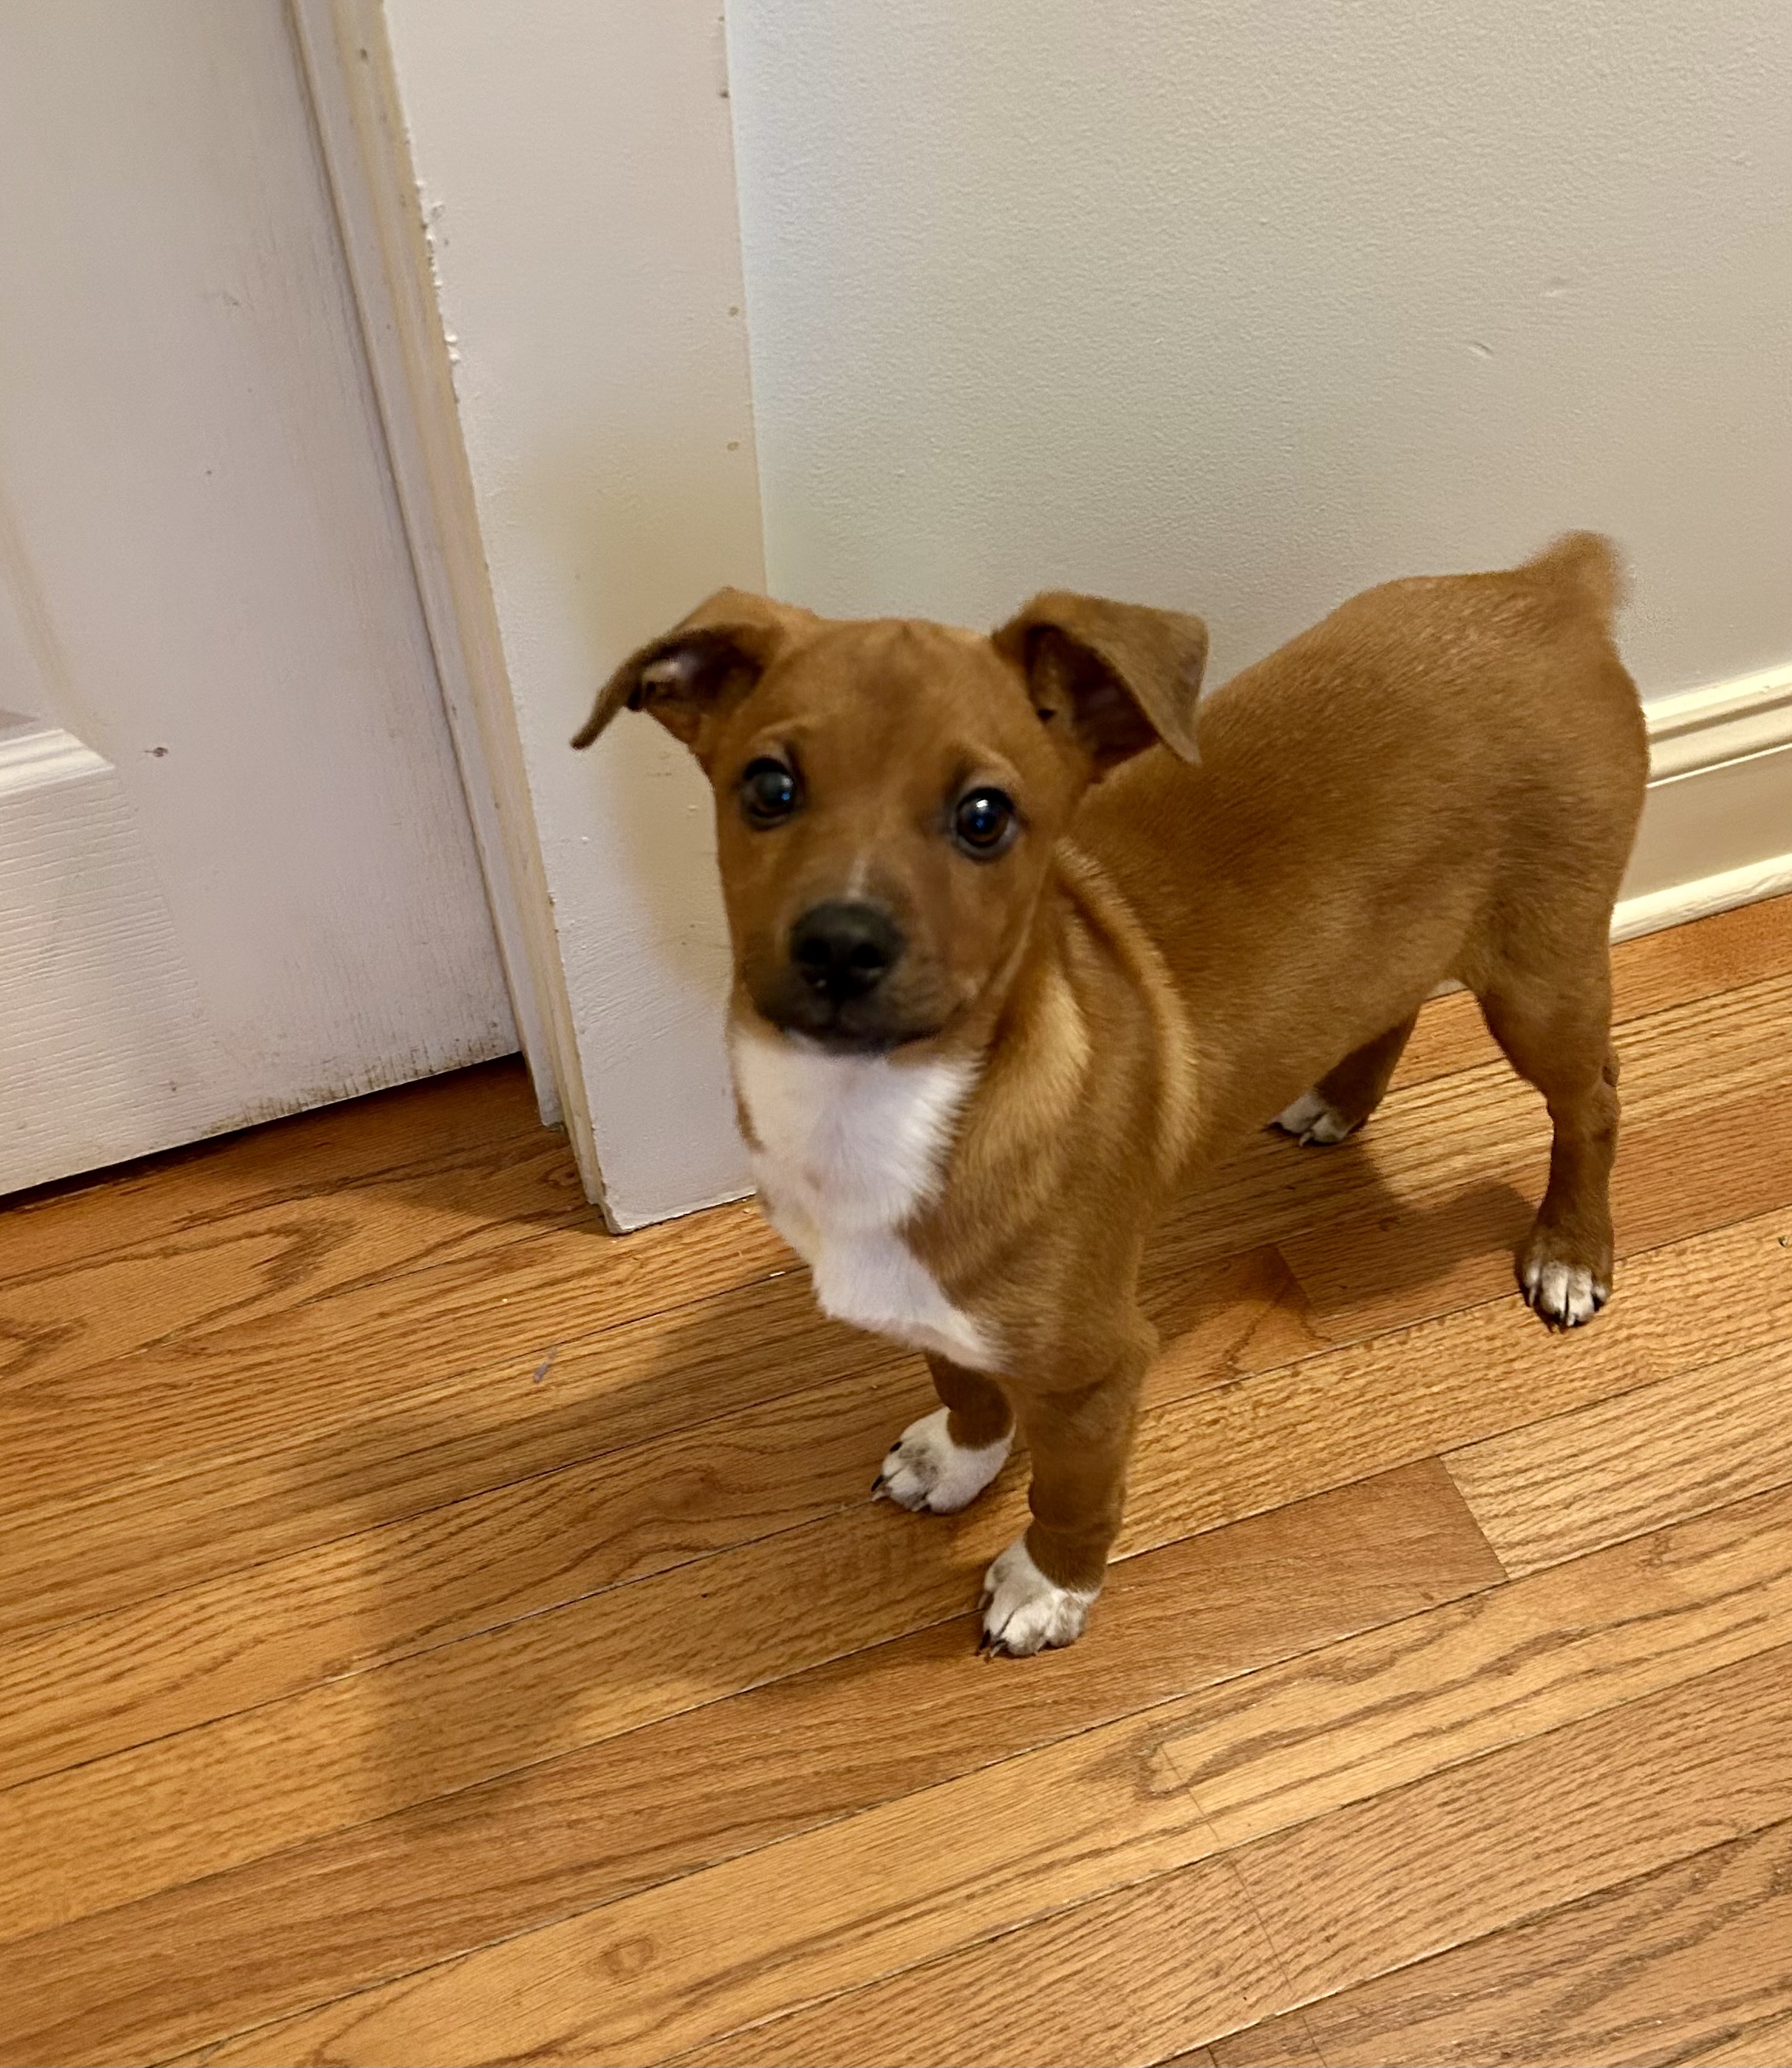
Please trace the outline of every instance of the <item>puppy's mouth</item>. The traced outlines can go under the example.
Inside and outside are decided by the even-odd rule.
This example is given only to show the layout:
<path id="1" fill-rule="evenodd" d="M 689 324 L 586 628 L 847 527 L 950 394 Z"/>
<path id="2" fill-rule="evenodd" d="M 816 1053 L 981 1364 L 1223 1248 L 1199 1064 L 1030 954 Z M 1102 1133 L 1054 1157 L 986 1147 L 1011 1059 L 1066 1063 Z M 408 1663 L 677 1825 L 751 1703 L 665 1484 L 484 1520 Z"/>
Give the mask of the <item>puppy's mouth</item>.
<path id="1" fill-rule="evenodd" d="M 760 1007 L 760 1015 L 772 1027 L 831 1054 L 881 1056 L 935 1036 L 941 1029 L 934 1023 L 889 1022 L 879 1016 L 853 1012 L 850 1007 L 817 1005 L 770 1011 Z"/>
<path id="2" fill-rule="evenodd" d="M 764 986 L 749 983 L 747 988 L 755 1011 L 771 1028 L 831 1054 L 880 1056 L 934 1037 L 942 1031 L 938 1016 L 918 1012 L 894 999 L 876 995 L 840 999 L 819 995 L 802 983 L 786 978 Z"/>

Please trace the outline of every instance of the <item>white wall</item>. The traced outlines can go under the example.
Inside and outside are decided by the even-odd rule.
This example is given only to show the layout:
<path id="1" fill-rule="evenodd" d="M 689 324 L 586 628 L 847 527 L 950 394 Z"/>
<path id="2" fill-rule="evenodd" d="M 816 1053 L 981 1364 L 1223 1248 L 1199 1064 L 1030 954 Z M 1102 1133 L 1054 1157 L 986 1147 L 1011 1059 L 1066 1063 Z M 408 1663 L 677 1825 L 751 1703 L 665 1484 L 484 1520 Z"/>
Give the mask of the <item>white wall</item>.
<path id="1" fill-rule="evenodd" d="M 985 624 L 1037 587 L 1065 584 L 1200 610 L 1212 620 L 1217 680 L 1359 587 L 1394 574 L 1510 562 L 1571 523 L 1610 528 L 1632 557 L 1637 596 L 1624 646 L 1646 693 L 1659 694 L 1792 658 L 1792 9 L 1782 0 L 1521 0 L 1251 6 L 1171 0 L 730 0 L 733 88 L 768 574 L 776 592 L 826 610 L 917 612 Z"/>
<path id="2" fill-rule="evenodd" d="M 584 756 L 568 747 L 601 682 L 625 653 L 724 583 L 764 585 L 720 8 L 698 0 L 388 0 L 386 14 L 400 100 L 430 230 L 442 312 L 454 352 L 457 397 L 609 1211 L 617 1225 L 631 1226 L 744 1190 L 746 1169 L 732 1122 L 719 1031 L 728 951 L 714 873 L 708 790 L 683 753 L 650 723 L 625 723 Z"/>

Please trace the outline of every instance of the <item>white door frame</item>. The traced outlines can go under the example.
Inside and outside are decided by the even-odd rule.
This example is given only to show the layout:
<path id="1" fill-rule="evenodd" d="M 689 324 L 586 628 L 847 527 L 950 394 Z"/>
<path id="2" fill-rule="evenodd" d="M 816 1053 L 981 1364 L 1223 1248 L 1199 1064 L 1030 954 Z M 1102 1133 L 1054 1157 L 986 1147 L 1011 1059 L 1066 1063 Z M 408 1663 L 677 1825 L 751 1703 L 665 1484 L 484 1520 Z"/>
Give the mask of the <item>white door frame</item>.
<path id="1" fill-rule="evenodd" d="M 729 955 L 712 861 L 707 786 L 658 728 L 625 727 L 582 759 L 567 745 L 599 682 L 625 652 L 722 584 L 764 585 L 721 0 L 597 0 L 570 18 L 535 0 L 287 0 L 365 334 L 366 347 L 521 1036 L 545 1118 L 564 1121 L 585 1187 L 614 1230 L 640 1225 L 747 1191 L 722 1045 Z M 518 104 L 544 111 L 534 125 L 514 119 Z M 528 472 L 546 465 L 562 477 L 545 487 Z"/>
<path id="2" fill-rule="evenodd" d="M 558 954 L 556 950 L 536 830 L 454 394 L 451 368 L 432 283 L 429 254 L 396 91 L 381 0 L 289 0 L 289 8 L 357 307 L 411 554 L 463 781 L 519 1031 L 545 1125 L 566 1122 L 589 1195 L 601 1196 Z"/>

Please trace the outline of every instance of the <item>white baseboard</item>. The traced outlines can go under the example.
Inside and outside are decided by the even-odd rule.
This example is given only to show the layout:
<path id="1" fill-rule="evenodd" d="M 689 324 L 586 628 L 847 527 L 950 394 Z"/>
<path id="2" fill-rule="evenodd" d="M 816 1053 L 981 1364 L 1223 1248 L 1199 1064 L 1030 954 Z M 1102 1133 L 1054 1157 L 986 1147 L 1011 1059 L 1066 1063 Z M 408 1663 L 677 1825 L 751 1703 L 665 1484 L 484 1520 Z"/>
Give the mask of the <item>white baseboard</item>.
<path id="1" fill-rule="evenodd" d="M 1792 664 L 1674 695 L 1647 706 L 1652 773 L 1637 845 L 1614 918 L 1614 939 L 1624 939 L 1792 889 Z"/>
<path id="2" fill-rule="evenodd" d="M 1756 865 L 1722 872 L 1619 902 L 1614 913 L 1612 939 L 1618 942 L 1753 902 L 1792 892 L 1792 852 Z"/>

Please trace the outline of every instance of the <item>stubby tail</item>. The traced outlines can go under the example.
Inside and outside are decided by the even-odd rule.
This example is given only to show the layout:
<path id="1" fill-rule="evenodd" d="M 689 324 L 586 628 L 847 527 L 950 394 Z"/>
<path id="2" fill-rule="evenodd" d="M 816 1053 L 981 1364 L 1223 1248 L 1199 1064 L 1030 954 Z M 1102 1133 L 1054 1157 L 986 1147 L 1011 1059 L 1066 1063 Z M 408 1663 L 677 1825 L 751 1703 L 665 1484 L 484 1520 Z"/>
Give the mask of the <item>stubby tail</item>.
<path id="1" fill-rule="evenodd" d="M 1628 586 L 1625 571 L 1617 550 L 1608 539 L 1593 531 L 1578 531 L 1564 535 L 1525 564 L 1522 572 L 1592 612 L 1608 627 L 1611 617 L 1626 600 Z"/>

